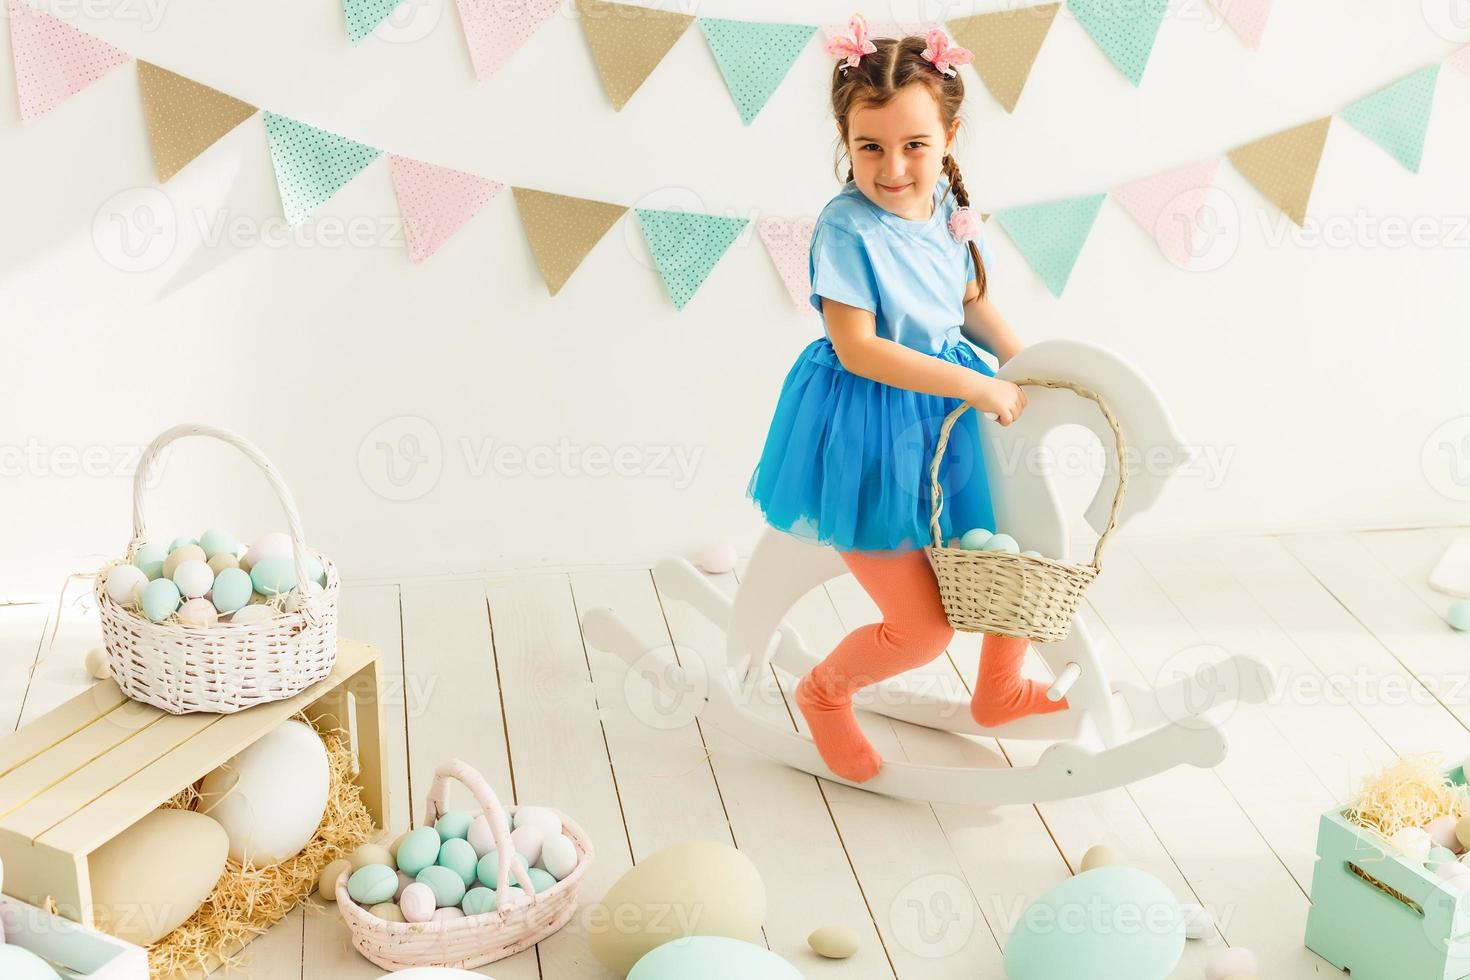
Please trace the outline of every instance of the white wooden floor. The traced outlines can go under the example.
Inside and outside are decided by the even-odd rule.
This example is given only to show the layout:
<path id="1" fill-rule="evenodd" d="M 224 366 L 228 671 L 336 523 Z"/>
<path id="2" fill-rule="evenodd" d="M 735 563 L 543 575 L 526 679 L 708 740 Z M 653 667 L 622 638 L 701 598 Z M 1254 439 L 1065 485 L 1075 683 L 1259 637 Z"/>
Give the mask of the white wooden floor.
<path id="1" fill-rule="evenodd" d="M 994 810 L 897 802 L 785 769 L 698 725 L 662 732 L 639 722 L 628 709 L 620 660 L 583 642 L 579 612 L 599 604 L 614 607 L 648 643 L 718 644 L 721 636 L 686 605 L 661 599 L 651 572 L 632 570 L 348 587 L 342 598 L 342 632 L 381 647 L 391 679 L 393 826 L 405 830 L 438 761 L 455 755 L 479 767 L 510 800 L 554 804 L 578 818 L 599 849 L 583 895 L 593 899 L 637 860 L 678 841 L 702 837 L 736 844 L 759 866 L 769 894 L 764 941 L 810 977 L 1001 978 L 1001 949 L 1027 903 L 1074 872 L 1088 846 L 1104 842 L 1217 916 L 1218 936 L 1189 943 L 1175 977 L 1199 978 L 1211 954 L 1226 943 L 1253 949 L 1268 980 L 1332 976 L 1336 971 L 1302 946 L 1319 813 L 1349 796 L 1361 777 L 1394 755 L 1435 750 L 1456 761 L 1470 750 L 1470 637 L 1451 632 L 1441 617 L 1449 600 L 1426 588 L 1427 573 L 1458 529 L 1116 542 L 1105 552 L 1104 573 L 1088 593 L 1088 623 L 1109 640 L 1116 676 L 1149 681 L 1179 652 L 1202 643 L 1265 655 L 1283 671 L 1285 697 L 1232 714 L 1230 757 L 1216 770 L 1177 769 L 1108 793 L 1072 801 Z M 83 687 L 82 658 L 101 638 L 84 587 L 74 583 L 54 647 L 46 652 L 54 606 L 0 606 L 0 727 L 26 723 Z M 249 948 L 254 978 L 373 978 L 382 973 L 355 954 L 336 915 L 300 909 Z M 1041 744 L 974 740 L 869 717 L 870 736 L 886 756 L 920 762 L 1001 766 L 1033 762 Z M 574 923 L 538 947 L 479 971 L 504 980 L 603 978 Z M 876 618 L 866 595 L 847 577 L 805 597 L 794 618 L 813 648 L 828 648 L 848 630 Z M 807 950 L 805 936 L 829 923 L 853 927 L 863 938 L 857 957 L 823 962 Z M 978 638 L 964 635 L 930 668 L 946 682 L 970 684 L 977 664 Z M 788 724 L 801 721 L 777 696 L 765 708 Z M 42 656 L 29 685 L 25 671 Z"/>

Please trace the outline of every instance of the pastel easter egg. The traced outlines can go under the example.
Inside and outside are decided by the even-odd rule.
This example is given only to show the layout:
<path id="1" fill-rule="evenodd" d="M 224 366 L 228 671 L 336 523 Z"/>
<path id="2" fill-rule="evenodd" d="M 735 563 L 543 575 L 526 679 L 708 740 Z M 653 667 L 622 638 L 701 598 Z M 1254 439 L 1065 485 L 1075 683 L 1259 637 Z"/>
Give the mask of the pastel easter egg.
<path id="1" fill-rule="evenodd" d="M 482 814 L 474 817 L 467 832 L 467 840 L 475 850 L 478 857 L 482 857 L 491 850 L 495 849 L 495 840 L 487 818 Z"/>
<path id="2" fill-rule="evenodd" d="M 150 579 L 155 579 L 161 576 L 164 562 L 168 556 L 168 551 L 163 545 L 145 544 L 136 549 L 132 563 L 141 570 Z"/>
<path id="3" fill-rule="evenodd" d="M 1435 845 L 1431 848 L 1424 865 L 1430 870 L 1435 870 L 1439 865 L 1450 863 L 1459 864 L 1458 858 L 1453 851 L 1448 848 Z"/>
<path id="4" fill-rule="evenodd" d="M 397 868 L 411 876 L 415 876 L 421 871 L 437 862 L 441 844 L 440 836 L 433 827 L 420 827 L 408 833 L 402 840 L 397 851 Z"/>
<path id="5" fill-rule="evenodd" d="M 326 583 L 326 575 L 324 566 L 322 561 L 314 555 L 307 555 L 304 562 L 308 580 L 315 582 L 318 586 L 325 587 Z"/>
<path id="6" fill-rule="evenodd" d="M 228 839 L 219 824 L 199 812 L 159 807 L 88 855 L 88 867 L 97 928 L 139 946 L 152 944 L 187 920 L 212 892 L 226 866 Z M 0 976 L 11 976 L 0 969 Z"/>
<path id="7" fill-rule="evenodd" d="M 414 882 L 404 889 L 398 903 L 405 920 L 409 922 L 426 922 L 431 920 L 437 907 L 435 893 L 427 884 Z"/>
<path id="8" fill-rule="evenodd" d="M 288 592 L 296 586 L 296 576 L 291 558 L 274 556 L 264 558 L 252 565 L 250 575 L 255 591 L 265 596 L 270 597 Z"/>
<path id="9" fill-rule="evenodd" d="M 448 868 L 458 874 L 467 888 L 476 881 L 478 859 L 472 846 L 463 838 L 452 838 L 444 842 L 439 850 L 436 863 L 442 867 Z"/>
<path id="10" fill-rule="evenodd" d="M 370 907 L 369 912 L 380 919 L 385 921 L 401 923 L 407 921 L 400 907 L 392 901 L 386 901 Z"/>
<path id="11" fill-rule="evenodd" d="M 1259 973 L 1259 965 L 1256 957 L 1252 951 L 1244 947 L 1237 946 L 1220 951 L 1207 964 L 1205 974 L 1207 980 L 1226 980 L 1230 977 L 1239 975 L 1254 976 Z"/>
<path id="12" fill-rule="evenodd" d="M 220 613 L 228 614 L 243 608 L 249 603 L 253 590 L 253 585 L 250 575 L 238 568 L 226 568 L 216 575 L 210 594 L 213 604 Z"/>
<path id="13" fill-rule="evenodd" d="M 1105 844 L 1099 844 L 1091 847 L 1084 853 L 1080 866 L 1080 870 L 1085 872 L 1102 866 L 1116 865 L 1122 863 L 1121 858 L 1113 848 Z"/>
<path id="14" fill-rule="evenodd" d="M 466 914 L 458 907 L 451 906 L 437 909 L 433 916 L 432 921 L 438 922 L 449 921 L 464 918 Z M 480 977 L 480 974 L 469 974 L 470 977 Z M 408 974 L 412 974 L 414 970 L 404 971 Z M 403 980 L 400 974 L 399 980 Z M 457 970 L 454 975 L 457 975 Z"/>
<path id="15" fill-rule="evenodd" d="M 110 676 L 110 670 L 108 666 L 106 650 L 102 648 L 91 648 L 84 659 L 84 669 L 88 676 L 97 680 L 105 679 Z M 0 936 L 0 941 L 3 941 L 3 936 Z"/>
<path id="16" fill-rule="evenodd" d="M 1021 555 L 1028 557 L 1038 558 L 1042 558 L 1044 557 L 1039 551 L 1033 550 L 1026 550 L 1021 552 Z"/>
<path id="17" fill-rule="evenodd" d="M 960 547 L 969 550 L 981 550 L 994 534 L 990 530 L 983 528 L 975 528 L 967 531 L 961 536 Z"/>
<path id="18" fill-rule="evenodd" d="M 1456 835 L 1457 818 L 1451 814 L 1445 814 L 1430 821 L 1424 828 L 1435 845 L 1446 848 L 1458 853 L 1464 849 Z"/>
<path id="19" fill-rule="evenodd" d="M 258 604 L 243 607 L 231 614 L 230 619 L 231 624 L 245 625 L 262 623 L 277 616 L 276 611 L 268 605 Z"/>
<path id="20" fill-rule="evenodd" d="M 124 606 L 133 605 L 138 601 L 140 592 L 148 584 L 149 576 L 137 565 L 119 564 L 110 570 L 105 581 L 105 592 L 112 601 Z"/>
<path id="21" fill-rule="evenodd" d="M 398 886 L 394 896 L 394 901 L 400 901 L 404 891 L 410 885 L 415 883 L 414 877 L 408 875 L 401 870 L 397 871 L 398 881 Z"/>
<path id="22" fill-rule="evenodd" d="M 683 980 L 690 977 L 698 977 L 702 980 L 801 980 L 803 974 L 793 965 L 761 945 L 716 935 L 694 935 L 660 945 L 639 959 L 627 975 L 627 980 Z"/>
<path id="23" fill-rule="evenodd" d="M 169 553 L 163 564 L 163 577 L 172 579 L 179 566 L 185 562 L 197 560 L 202 563 L 208 562 L 202 549 L 196 544 L 185 544 Z"/>
<path id="24" fill-rule="evenodd" d="M 462 900 L 461 907 L 466 916 L 470 916 L 482 914 L 496 910 L 495 891 L 485 887 L 476 887 L 467 892 Z"/>
<path id="25" fill-rule="evenodd" d="M 546 839 L 543 845 L 541 860 L 542 866 L 558 881 L 564 878 L 574 870 L 578 862 L 578 855 L 574 842 L 563 834 L 558 834 Z"/>
<path id="26" fill-rule="evenodd" d="M 415 880 L 428 886 L 434 893 L 437 907 L 455 906 L 463 899 L 466 889 L 462 877 L 455 871 L 443 866 L 434 865 L 424 869 L 416 876 Z"/>
<path id="27" fill-rule="evenodd" d="M 529 898 L 521 887 L 517 885 L 509 885 L 504 890 L 491 892 L 495 899 L 495 909 L 508 908 L 515 908 L 528 902 Z"/>
<path id="28" fill-rule="evenodd" d="M 538 867 L 531 867 L 527 873 L 535 892 L 539 894 L 553 887 L 557 880 L 547 871 Z"/>
<path id="29" fill-rule="evenodd" d="M 283 532 L 271 532 L 261 536 L 255 543 L 248 548 L 240 560 L 241 567 L 250 570 L 261 560 L 268 557 L 283 557 L 289 560 L 293 554 L 293 543 L 291 537 Z"/>
<path id="30" fill-rule="evenodd" d="M 345 859 L 338 859 L 331 862 L 323 869 L 318 881 L 318 893 L 323 900 L 335 902 L 337 882 L 341 875 L 352 870 L 349 862 Z"/>
<path id="31" fill-rule="evenodd" d="M 168 551 L 170 554 L 182 547 L 188 545 L 199 545 L 199 540 L 185 536 L 181 536 L 173 539 L 168 547 Z"/>
<path id="32" fill-rule="evenodd" d="M 187 626 L 206 628 L 216 625 L 219 615 L 213 604 L 209 600 L 202 598 L 192 598 L 182 604 L 178 610 L 179 621 Z"/>
<path id="33" fill-rule="evenodd" d="M 465 810 L 449 810 L 439 817 L 435 824 L 442 841 L 466 838 L 473 816 Z"/>
<path id="34" fill-rule="evenodd" d="M 1011 553 L 1019 553 L 1019 545 L 1011 535 L 1003 533 L 997 533 L 988 538 L 981 547 L 981 551 L 1001 551 Z"/>
<path id="35" fill-rule="evenodd" d="M 1449 625 L 1454 629 L 1458 631 L 1470 630 L 1470 601 L 1463 599 L 1455 599 L 1449 606 L 1446 619 Z"/>
<path id="36" fill-rule="evenodd" d="M 735 546 L 728 542 L 721 542 L 705 547 L 694 556 L 694 564 L 701 570 L 709 574 L 717 575 L 728 573 L 734 568 L 738 558 Z"/>
<path id="37" fill-rule="evenodd" d="M 1205 939 L 1212 935 L 1215 928 L 1213 916 L 1209 909 L 1196 903 L 1181 903 L 1179 907 L 1179 913 L 1184 922 L 1186 938 L 1191 939 Z"/>
<path id="38" fill-rule="evenodd" d="M 368 906 L 390 901 L 397 890 L 397 876 L 393 869 L 386 865 L 370 864 L 362 867 L 353 872 L 348 881 L 348 893 L 358 904 Z"/>
<path id="39" fill-rule="evenodd" d="M 544 836 L 549 836 L 561 833 L 563 828 L 561 818 L 557 811 L 549 807 L 528 805 L 518 807 L 513 816 L 512 826 L 517 829 L 523 826 L 535 826 L 540 828 Z"/>
<path id="40" fill-rule="evenodd" d="M 850 928 L 834 926 L 818 928 L 808 936 L 808 944 L 817 954 L 830 959 L 842 959 L 849 958 L 857 952 L 860 942 L 858 934 Z"/>
<path id="41" fill-rule="evenodd" d="M 403 842 L 409 835 L 410 831 L 401 834 L 390 844 L 388 848 L 390 855 L 396 863 L 398 852 Z"/>
<path id="42" fill-rule="evenodd" d="M 140 602 L 144 615 L 153 622 L 160 622 L 168 618 L 178 609 L 181 599 L 177 586 L 167 578 L 158 578 L 149 582 L 140 594 Z"/>
<path id="43" fill-rule="evenodd" d="M 29 950 L 14 944 L 0 944 L 0 975 L 10 980 L 58 980 L 58 974 L 49 966 L 45 960 Z"/>
<path id="44" fill-rule="evenodd" d="M 218 556 L 227 555 L 233 559 L 238 548 L 238 544 L 233 534 L 226 530 L 216 528 L 206 531 L 197 542 L 204 551 L 207 560 L 211 560 Z"/>
<path id="45" fill-rule="evenodd" d="M 286 720 L 205 776 L 200 792 L 208 803 L 208 813 L 225 828 L 230 840 L 230 856 L 238 862 L 248 860 L 258 867 L 270 866 L 297 854 L 309 843 L 324 815 L 330 788 L 330 770 L 325 746 L 315 729 L 302 721 Z M 388 864 L 386 851 L 380 848 L 375 863 Z M 354 862 L 354 871 L 363 865 Z"/>
<path id="46" fill-rule="evenodd" d="M 190 560 L 180 564 L 171 577 L 183 596 L 189 599 L 200 598 L 210 591 L 214 581 L 214 574 L 206 563 L 200 560 Z"/>
<path id="47" fill-rule="evenodd" d="M 392 857 L 387 849 L 380 844 L 369 842 L 361 845 L 350 854 L 348 858 L 354 870 L 369 864 L 380 863 L 393 867 Z"/>
<path id="48" fill-rule="evenodd" d="M 477 866 L 477 880 L 487 888 L 494 889 L 498 887 L 499 865 L 499 852 L 492 849 L 479 859 Z M 513 855 L 523 868 L 529 868 L 529 864 L 522 855 L 518 854 Z M 513 869 L 510 874 L 510 881 L 516 881 Z"/>
<path id="49" fill-rule="evenodd" d="M 511 840 L 515 850 L 525 858 L 528 864 L 533 864 L 539 860 L 544 843 L 545 835 L 540 827 L 528 824 L 516 828 L 512 831 Z"/>
<path id="50" fill-rule="evenodd" d="M 239 569 L 239 560 L 235 555 L 226 553 L 217 555 L 209 559 L 207 563 L 212 572 L 217 576 L 226 569 Z"/>

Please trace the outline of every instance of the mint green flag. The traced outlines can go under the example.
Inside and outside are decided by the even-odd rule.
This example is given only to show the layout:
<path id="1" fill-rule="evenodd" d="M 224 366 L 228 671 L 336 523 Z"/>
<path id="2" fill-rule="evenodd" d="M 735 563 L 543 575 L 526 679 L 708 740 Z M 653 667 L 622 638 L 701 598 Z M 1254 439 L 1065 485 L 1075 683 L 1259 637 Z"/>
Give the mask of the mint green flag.
<path id="1" fill-rule="evenodd" d="M 1067 0 L 1067 7 L 1108 57 L 1136 87 L 1140 82 L 1168 4 L 1168 0 L 1129 0 L 1121 4 L 1116 0 Z"/>
<path id="2" fill-rule="evenodd" d="M 719 260 L 748 223 L 747 219 L 739 219 L 699 213 L 633 208 L 661 277 L 677 309 L 682 310 Z"/>
<path id="3" fill-rule="evenodd" d="M 342 0 L 350 40 L 354 44 L 373 31 L 392 11 L 403 0 Z"/>
<path id="4" fill-rule="evenodd" d="M 1106 194 L 1091 195 L 996 211 L 994 216 L 1054 296 L 1060 297 Z"/>
<path id="5" fill-rule="evenodd" d="M 720 68 L 744 123 L 749 125 L 782 81 L 816 29 L 816 25 L 769 23 L 702 17 L 698 22 Z"/>
<path id="6" fill-rule="evenodd" d="M 1351 104 L 1340 113 L 1343 119 L 1385 150 L 1411 172 L 1418 173 L 1440 65 L 1434 63 Z"/>
<path id="7" fill-rule="evenodd" d="M 283 206 L 289 225 L 295 226 L 307 219 L 313 211 L 381 154 L 380 150 L 265 110 L 264 115 L 270 150 Z"/>

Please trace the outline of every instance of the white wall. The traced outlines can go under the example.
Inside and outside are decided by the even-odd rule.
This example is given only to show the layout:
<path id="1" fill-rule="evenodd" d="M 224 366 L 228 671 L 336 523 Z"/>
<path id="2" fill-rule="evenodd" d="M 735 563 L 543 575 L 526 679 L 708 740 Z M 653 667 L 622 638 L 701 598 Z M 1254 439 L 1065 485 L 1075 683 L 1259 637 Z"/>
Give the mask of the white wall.
<path id="1" fill-rule="evenodd" d="M 630 214 L 596 248 L 558 297 L 546 295 L 507 191 L 424 266 L 410 266 L 392 229 L 398 215 L 384 159 L 333 198 L 298 243 L 200 247 L 197 228 L 235 219 L 248 234 L 281 232 L 263 125 L 257 115 L 159 192 L 154 184 L 133 69 L 126 68 L 22 129 L 9 70 L 0 73 L 0 283 L 3 360 L 0 596 L 55 592 L 57 572 L 121 550 L 129 537 L 130 483 L 124 466 L 67 468 L 75 448 L 122 459 L 171 423 L 196 419 L 234 428 L 263 445 L 293 486 L 311 539 L 356 578 L 644 560 L 727 535 L 746 550 L 760 525 L 743 492 L 785 371 L 820 324 L 791 307 L 752 225 L 681 314 L 672 309 Z M 1208 274 L 1176 270 L 1112 201 L 1105 204 L 1063 299 L 1053 299 L 997 229 L 993 296 L 1026 341 L 1078 336 L 1111 347 L 1143 367 L 1166 395 L 1187 438 L 1229 465 L 1222 474 L 1185 476 L 1132 530 L 1150 533 L 1462 522 L 1463 503 L 1437 491 L 1420 455 L 1436 426 L 1465 414 L 1470 186 L 1470 77 L 1443 73 L 1420 175 L 1411 175 L 1355 131 L 1335 120 L 1310 208 L 1314 220 L 1350 231 L 1346 245 L 1292 239 L 1281 217 L 1227 164 L 1218 183 L 1237 211 L 1232 258 Z M 352 48 L 334 0 L 215 5 L 143 0 L 54 0 L 73 22 L 145 58 L 257 104 L 381 147 L 537 188 L 644 206 L 681 206 L 746 217 L 813 214 L 836 189 L 824 99 L 829 62 L 814 40 L 753 126 L 743 128 L 699 30 L 686 34 L 622 113 L 611 111 L 570 10 L 548 23 L 500 76 L 475 85 L 452 2 L 418 0 L 415 16 Z M 960 161 L 983 210 L 1100 190 L 1325 114 L 1455 48 L 1415 4 L 1305 0 L 1277 5 L 1262 52 L 1250 52 L 1199 0 L 1175 1 L 1140 88 L 1129 86 L 1063 9 L 1015 115 L 1006 116 L 973 77 Z M 228 450 L 183 443 L 149 506 L 163 538 L 222 523 L 248 535 L 282 524 L 263 486 Z M 563 440 L 577 452 L 632 445 L 648 471 L 604 478 L 475 469 L 484 444 L 555 448 Z M 385 499 L 387 472 L 370 444 L 406 431 L 421 418 L 438 438 L 438 483 L 411 501 Z M 179 235 L 123 272 L 116 230 L 92 222 L 120 192 Z M 708 16 L 795 18 L 791 3 L 712 1 L 679 9 Z M 1385 246 L 1373 231 L 1387 222 L 1428 220 L 1437 246 Z M 190 258 L 217 266 L 183 288 L 152 298 Z M 801 20 L 845 20 L 851 2 L 802 3 Z M 696 461 L 691 483 L 651 464 L 666 449 Z M 347 246 L 323 233 L 353 219 L 381 232 Z M 866 13 L 909 17 L 916 7 L 897 3 Z M 996 5 L 946 7 L 956 17 Z"/>

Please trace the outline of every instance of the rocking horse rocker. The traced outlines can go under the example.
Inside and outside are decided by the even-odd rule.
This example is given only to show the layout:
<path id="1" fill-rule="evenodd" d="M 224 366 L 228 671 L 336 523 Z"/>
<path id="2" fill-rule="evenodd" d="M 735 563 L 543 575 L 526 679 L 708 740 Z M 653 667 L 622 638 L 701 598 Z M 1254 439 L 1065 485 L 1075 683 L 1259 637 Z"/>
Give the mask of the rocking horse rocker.
<path id="1" fill-rule="evenodd" d="M 691 689 L 703 694 L 697 717 L 765 755 L 813 775 L 902 799 L 973 805 L 1032 803 L 1080 796 L 1118 787 L 1185 763 L 1206 769 L 1219 764 L 1228 752 L 1221 707 L 1232 702 L 1263 703 L 1276 681 L 1267 663 L 1239 653 L 1153 688 L 1110 681 L 1097 644 L 1071 602 L 1058 623 L 1011 632 L 1030 637 L 1054 678 L 1047 697 L 1068 700 L 1067 708 L 986 728 L 972 720 L 966 695 L 921 690 L 900 675 L 867 688 L 853 704 L 904 722 L 951 732 L 1000 738 L 1052 741 L 1032 766 L 1008 768 L 943 767 L 886 760 L 875 777 L 857 784 L 831 773 L 809 738 L 761 718 L 742 703 L 755 694 L 770 665 L 798 678 L 820 662 L 784 617 L 802 595 L 848 570 L 834 551 L 768 527 L 751 558 L 733 602 L 684 559 L 666 558 L 655 571 L 665 596 L 688 602 L 727 634 L 725 652 L 683 648 L 682 666 L 667 651 L 648 651 L 610 609 L 593 608 L 583 616 L 584 635 L 596 646 L 617 655 L 671 698 Z M 1005 364 L 996 376 L 1036 386 L 1021 417 L 1009 426 L 981 423 L 997 524 L 1048 556 L 1068 556 L 1066 524 L 1046 475 L 1023 471 L 999 477 L 995 460 L 1017 458 L 1015 446 L 1038 446 L 1049 431 L 1066 423 L 1086 426 L 1115 451 L 1085 517 L 1100 534 L 1091 566 L 1003 555 L 1012 569 L 1030 561 L 1045 574 L 1081 576 L 1084 586 L 1099 569 L 1103 546 L 1112 530 L 1155 503 L 1167 477 L 1191 458 L 1157 393 L 1135 368 L 1101 348 L 1065 339 L 1030 345 Z M 956 621 L 958 600 L 942 561 L 971 561 L 957 549 L 938 546 L 932 551 L 949 617 L 957 629 L 982 630 Z M 1122 466 L 1124 430 L 1148 447 L 1149 469 L 1132 475 Z M 1090 395 L 1104 409 L 1101 417 L 1059 386 Z M 961 408 L 947 422 L 933 463 L 936 470 L 949 431 Z M 941 502 L 936 483 L 934 528 Z M 1066 377 L 1061 383 L 1033 380 Z"/>

